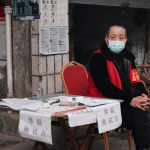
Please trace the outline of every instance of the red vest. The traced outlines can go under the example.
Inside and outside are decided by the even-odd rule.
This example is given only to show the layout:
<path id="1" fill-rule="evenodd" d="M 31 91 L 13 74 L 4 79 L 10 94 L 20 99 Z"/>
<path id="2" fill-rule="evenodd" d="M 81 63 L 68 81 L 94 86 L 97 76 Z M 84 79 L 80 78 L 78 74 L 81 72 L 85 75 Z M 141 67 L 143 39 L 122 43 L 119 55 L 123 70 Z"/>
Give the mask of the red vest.
<path id="1" fill-rule="evenodd" d="M 118 72 L 113 62 L 109 60 L 106 59 L 107 65 L 107 70 L 110 77 L 110 81 L 118 88 L 122 90 L 121 80 Z M 97 97 L 106 98 L 106 96 L 105 96 L 101 93 L 100 93 L 96 87 L 92 78 L 89 71 L 88 72 L 88 96 L 93 97 Z M 131 88 L 134 93 L 133 87 L 133 83 L 142 82 L 140 79 L 138 74 L 137 73 L 136 69 L 131 69 L 132 62 L 131 64 L 130 62 L 130 67 L 129 71 L 131 84 Z M 101 52 L 100 48 L 99 50 L 96 51 L 92 54 L 97 53 L 101 53 Z"/>

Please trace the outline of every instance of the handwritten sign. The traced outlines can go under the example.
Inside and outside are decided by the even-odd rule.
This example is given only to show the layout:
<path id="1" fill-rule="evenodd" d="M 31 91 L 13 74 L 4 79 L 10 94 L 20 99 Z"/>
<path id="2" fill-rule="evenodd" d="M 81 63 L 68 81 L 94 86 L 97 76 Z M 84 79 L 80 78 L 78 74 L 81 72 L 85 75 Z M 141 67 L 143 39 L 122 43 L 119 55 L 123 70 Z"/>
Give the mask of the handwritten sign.
<path id="1" fill-rule="evenodd" d="M 47 114 L 36 113 L 34 112 L 21 110 L 20 113 L 19 130 L 20 135 L 23 137 L 31 139 L 38 141 L 44 142 L 45 143 L 52 144 L 51 126 L 51 116 Z"/>
<path id="2" fill-rule="evenodd" d="M 122 122 L 120 107 L 120 103 L 119 102 L 115 102 L 110 104 L 94 107 L 87 107 L 87 109 L 83 109 L 83 110 L 76 111 L 69 113 L 67 113 L 68 117 L 69 126 L 72 127 L 83 125 L 95 123 L 97 122 L 98 123 L 99 133 L 102 133 L 107 131 L 112 130 L 120 126 Z"/>
<path id="3" fill-rule="evenodd" d="M 83 125 L 94 123 L 96 123 L 96 113 L 95 108 L 98 108 L 96 107 L 87 107 L 87 108 L 82 110 L 76 111 L 69 113 L 67 113 L 69 120 L 68 118 L 69 126 L 72 127 Z"/>
<path id="4" fill-rule="evenodd" d="M 120 107 L 120 103 L 118 102 L 110 104 L 106 105 L 100 107 L 102 108 L 98 110 L 97 113 L 97 118 L 98 124 L 99 134 L 118 128 L 120 125 L 121 127 L 122 122 L 121 113 Z"/>

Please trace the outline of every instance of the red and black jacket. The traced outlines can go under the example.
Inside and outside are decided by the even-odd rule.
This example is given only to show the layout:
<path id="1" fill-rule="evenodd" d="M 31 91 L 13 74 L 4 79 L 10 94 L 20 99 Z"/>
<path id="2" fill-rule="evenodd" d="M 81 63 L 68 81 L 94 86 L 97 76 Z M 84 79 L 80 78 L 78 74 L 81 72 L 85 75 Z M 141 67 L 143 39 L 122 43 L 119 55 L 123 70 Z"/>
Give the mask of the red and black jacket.
<path id="1" fill-rule="evenodd" d="M 119 99 L 123 99 L 125 105 L 129 105 L 133 97 L 139 96 L 143 93 L 147 95 L 148 95 L 142 82 L 139 77 L 137 73 L 135 64 L 134 62 L 135 58 L 133 54 L 127 50 L 125 48 L 118 56 L 122 57 L 123 61 L 123 65 L 125 69 L 124 74 L 125 81 L 126 87 L 130 90 L 124 91 L 122 89 L 122 83 L 120 77 L 119 69 L 116 66 L 115 61 L 113 56 L 114 54 L 110 52 L 106 44 L 103 44 L 100 49 L 94 52 L 90 58 L 89 62 L 88 75 L 88 96 L 95 97 L 110 98 Z"/>

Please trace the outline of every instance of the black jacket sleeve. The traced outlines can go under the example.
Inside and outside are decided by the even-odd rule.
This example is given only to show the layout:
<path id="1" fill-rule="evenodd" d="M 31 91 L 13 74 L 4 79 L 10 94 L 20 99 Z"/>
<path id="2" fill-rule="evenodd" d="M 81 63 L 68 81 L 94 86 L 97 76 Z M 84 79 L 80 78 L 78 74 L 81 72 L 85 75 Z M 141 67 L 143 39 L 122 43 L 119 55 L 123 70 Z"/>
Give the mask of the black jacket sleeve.
<path id="1" fill-rule="evenodd" d="M 134 83 L 133 85 L 134 93 L 134 97 L 141 96 L 141 94 L 146 94 L 148 97 L 148 94 L 142 82 L 137 82 L 139 83 Z M 135 62 L 132 62 L 132 65 L 131 69 L 136 69 Z"/>
<path id="2" fill-rule="evenodd" d="M 129 94 L 125 92 L 124 92 L 118 88 L 110 81 L 110 77 L 107 71 L 107 63 L 106 61 L 100 53 L 96 53 L 91 56 L 89 64 L 89 71 L 92 78 L 95 84 L 95 85 L 100 92 L 105 96 L 109 98 L 120 99 L 124 100 L 124 105 L 126 105 L 128 106 L 131 101 L 133 97 L 133 95 Z"/>

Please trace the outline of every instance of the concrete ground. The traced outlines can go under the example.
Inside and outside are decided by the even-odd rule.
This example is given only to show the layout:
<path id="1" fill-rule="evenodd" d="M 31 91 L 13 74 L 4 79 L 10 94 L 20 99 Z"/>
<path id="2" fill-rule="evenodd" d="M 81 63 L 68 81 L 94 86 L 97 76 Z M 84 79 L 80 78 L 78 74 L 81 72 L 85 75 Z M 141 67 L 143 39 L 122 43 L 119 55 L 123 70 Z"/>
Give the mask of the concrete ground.
<path id="1" fill-rule="evenodd" d="M 22 138 L 9 135 L 1 133 L 0 134 L 0 150 L 32 150 L 33 144 L 34 146 L 34 141 L 32 140 Z M 108 133 L 108 138 L 109 146 L 110 150 L 127 150 L 129 149 L 128 144 L 127 137 L 126 133 L 123 134 L 119 132 L 118 134 L 114 133 L 112 133 L 113 131 L 110 133 Z M 91 150 L 105 150 L 104 145 L 103 139 L 101 138 L 96 137 L 93 142 L 93 144 Z M 54 146 L 53 147 L 52 149 L 51 145 L 47 145 L 50 150 L 66 150 L 67 148 L 67 143 L 68 143 L 67 141 L 60 145 L 58 144 Z M 135 150 L 135 148 L 133 140 L 132 141 L 134 150 Z M 40 146 L 38 150 L 42 150 L 42 148 Z M 80 143 L 83 141 L 81 140 L 78 142 Z M 74 150 L 74 148 L 71 149 Z"/>

